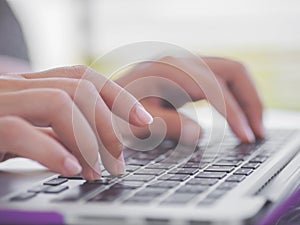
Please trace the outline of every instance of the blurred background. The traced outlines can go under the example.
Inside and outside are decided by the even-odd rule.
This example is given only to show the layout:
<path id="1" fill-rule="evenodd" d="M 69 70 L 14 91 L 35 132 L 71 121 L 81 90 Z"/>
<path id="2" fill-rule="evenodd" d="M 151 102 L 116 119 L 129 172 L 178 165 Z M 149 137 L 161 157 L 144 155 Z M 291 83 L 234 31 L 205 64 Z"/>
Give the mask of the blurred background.
<path id="1" fill-rule="evenodd" d="M 98 57 L 118 47 L 135 42 L 146 41 L 161 41 L 175 44 L 202 55 L 211 55 L 232 58 L 244 62 L 251 72 L 262 96 L 266 106 L 271 108 L 300 109 L 300 0 L 244 0 L 212 0 L 208 1 L 200 0 L 154 0 L 150 1 L 134 0 L 119 1 L 115 0 L 25 0 L 7 0 L 23 27 L 28 46 L 29 54 L 34 70 L 40 70 L 58 66 L 78 64 L 89 64 Z"/>

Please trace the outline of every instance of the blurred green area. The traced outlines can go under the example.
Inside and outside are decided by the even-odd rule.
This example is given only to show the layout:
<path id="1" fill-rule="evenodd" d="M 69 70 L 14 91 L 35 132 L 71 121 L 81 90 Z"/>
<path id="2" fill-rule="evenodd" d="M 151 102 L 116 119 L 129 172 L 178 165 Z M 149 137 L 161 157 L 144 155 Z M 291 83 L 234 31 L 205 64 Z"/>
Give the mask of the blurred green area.
<path id="1" fill-rule="evenodd" d="M 226 49 L 217 49 L 215 50 L 211 49 L 199 52 L 202 55 L 219 56 L 234 59 L 240 61 L 246 66 L 253 77 L 253 79 L 262 98 L 266 108 L 276 108 L 285 109 L 300 110 L 300 48 L 292 49 L 271 49 L 254 47 L 256 48 Z M 115 64 L 113 61 L 109 62 L 98 62 L 95 64 L 93 59 L 88 59 L 86 63 L 98 71 L 103 74 L 108 74 L 108 68 Z"/>
<path id="2" fill-rule="evenodd" d="M 300 48 L 296 49 L 282 49 L 252 48 L 254 49 L 230 50 L 210 52 L 212 54 L 235 59 L 244 63 L 252 75 L 255 83 L 264 103 L 265 107 L 270 108 L 278 108 L 300 110 Z"/>

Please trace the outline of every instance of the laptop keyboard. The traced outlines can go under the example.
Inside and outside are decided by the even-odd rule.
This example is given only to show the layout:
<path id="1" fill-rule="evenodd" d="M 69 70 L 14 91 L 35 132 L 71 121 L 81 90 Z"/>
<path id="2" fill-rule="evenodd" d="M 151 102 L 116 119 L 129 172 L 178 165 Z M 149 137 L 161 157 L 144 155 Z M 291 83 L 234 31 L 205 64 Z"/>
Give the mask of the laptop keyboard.
<path id="1" fill-rule="evenodd" d="M 171 142 L 165 142 L 155 150 L 144 152 L 139 152 L 128 149 L 124 151 L 126 162 L 126 173 L 117 177 L 112 177 L 103 169 L 101 179 L 93 181 L 83 181 L 80 176 L 69 177 L 59 176 L 49 180 L 40 185 L 31 188 L 25 192 L 10 198 L 11 201 L 25 201 L 44 194 L 53 195 L 53 201 L 71 202 L 82 201 L 89 203 L 98 203 L 105 202 L 123 204 L 141 204 L 176 205 L 193 204 L 197 206 L 212 204 L 218 201 L 229 192 L 238 186 L 245 180 L 266 161 L 278 149 L 282 146 L 288 136 L 292 135 L 292 131 L 280 130 L 269 131 L 266 139 L 260 140 L 253 144 L 241 144 L 232 136 L 225 137 L 221 145 L 204 145 L 200 144 L 195 151 L 188 155 L 186 153 L 191 151 L 183 148 L 179 151 L 175 152 L 174 147 Z M 68 181 L 80 181 L 82 183 L 69 189 Z"/>

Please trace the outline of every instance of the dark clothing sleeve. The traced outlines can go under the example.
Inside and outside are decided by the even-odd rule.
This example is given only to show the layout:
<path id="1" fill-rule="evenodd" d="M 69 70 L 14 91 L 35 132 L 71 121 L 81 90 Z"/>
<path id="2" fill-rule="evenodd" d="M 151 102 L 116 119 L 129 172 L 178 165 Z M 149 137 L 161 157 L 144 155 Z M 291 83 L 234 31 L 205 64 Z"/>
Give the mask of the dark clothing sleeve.
<path id="1" fill-rule="evenodd" d="M 0 0 L 0 55 L 4 55 L 21 59 L 27 61 L 29 61 L 28 53 L 27 48 L 21 28 L 21 27 L 16 18 L 13 12 L 9 6 L 6 0 Z"/>

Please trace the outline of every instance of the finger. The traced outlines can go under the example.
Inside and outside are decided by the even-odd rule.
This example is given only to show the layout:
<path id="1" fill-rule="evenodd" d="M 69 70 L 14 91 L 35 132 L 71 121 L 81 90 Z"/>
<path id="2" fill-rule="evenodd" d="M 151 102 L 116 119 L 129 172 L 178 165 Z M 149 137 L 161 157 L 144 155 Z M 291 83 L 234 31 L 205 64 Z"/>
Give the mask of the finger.
<path id="1" fill-rule="evenodd" d="M 224 84 L 218 78 L 203 62 L 196 58 L 186 58 L 180 59 L 169 57 L 162 60 L 163 63 L 155 64 L 156 70 L 160 64 L 161 70 L 152 74 L 158 74 L 163 77 L 178 84 L 190 97 L 193 100 L 199 100 L 205 98 L 228 120 L 229 124 L 233 130 L 242 141 L 249 142 L 253 142 L 253 134 L 250 128 L 244 113 Z M 168 84 L 165 89 L 170 91 L 170 85 Z M 180 91 L 180 95 L 185 92 Z M 180 89 L 176 88 L 177 92 Z"/>
<path id="2" fill-rule="evenodd" d="M 92 69 L 85 66 L 73 66 L 71 67 L 63 67 L 41 72 L 37 73 L 26 74 L 22 74 L 23 77 L 31 79 L 57 77 L 65 78 L 84 79 L 90 81 L 96 88 L 102 97 L 109 108 L 117 115 L 133 124 L 137 126 L 144 126 L 152 123 L 153 120 L 151 116 L 139 103 L 130 93 L 126 91 L 116 83 L 101 75 Z"/>
<path id="3" fill-rule="evenodd" d="M 30 82 L 25 81 L 26 85 L 19 83 L 25 83 L 21 81 L 14 87 L 27 88 L 52 88 L 63 89 L 69 94 L 89 123 L 95 134 L 97 134 L 98 139 L 98 143 L 101 147 L 99 150 L 104 166 L 111 174 L 116 175 L 122 174 L 125 169 L 124 159 L 122 154 L 123 147 L 116 135 L 116 130 L 113 126 L 113 118 L 110 110 L 97 91 L 94 85 L 90 81 L 84 80 L 60 78 L 55 78 L 49 79 L 36 79 Z"/>
<path id="4" fill-rule="evenodd" d="M 19 116 L 29 121 L 35 125 L 46 127 L 51 126 L 60 139 L 64 144 L 76 157 L 82 166 L 83 168 L 82 175 L 89 180 L 98 178 L 100 175 L 96 177 L 96 173 L 100 174 L 100 171 L 98 157 L 98 144 L 94 133 L 82 113 L 72 101 L 68 94 L 60 90 L 54 89 L 28 89 L 30 90 L 19 91 L 11 93 L 9 92 L 0 94 L 0 105 L 2 106 L 0 110 L 0 116 L 11 115 Z"/>
<path id="5" fill-rule="evenodd" d="M 102 159 L 106 159 L 106 167 L 108 168 L 108 172 L 109 172 L 114 175 L 118 175 L 124 173 L 125 169 L 125 163 L 123 155 L 120 155 L 117 159 L 115 158 L 111 159 L 110 155 L 104 154 L 102 152 Z M 52 128 L 40 127 L 36 127 L 37 130 L 49 136 L 54 139 L 59 143 L 62 145 L 64 145 L 60 138 L 57 135 L 53 130 Z M 99 175 L 97 174 L 93 174 L 94 178 L 95 179 L 99 177 Z M 117 146 L 118 148 L 121 146 Z"/>
<path id="6" fill-rule="evenodd" d="M 86 80 L 80 80 L 79 84 L 73 94 L 74 96 L 74 100 L 88 120 L 94 130 L 95 133 L 98 134 L 99 151 L 101 158 L 103 164 L 110 174 L 115 175 L 119 175 L 124 173 L 125 169 L 125 164 L 122 152 L 123 148 L 122 144 L 119 139 L 117 135 L 118 131 L 114 125 L 114 119 L 112 113 L 104 101 L 99 95 L 96 89 L 92 83 Z"/>
<path id="7" fill-rule="evenodd" d="M 217 76 L 212 71 L 207 68 L 203 68 L 203 62 L 193 59 L 193 63 L 190 65 L 194 65 L 190 70 L 189 74 L 199 88 L 195 88 L 195 91 L 200 90 L 196 96 L 200 97 L 203 94 L 210 104 L 211 104 L 216 108 L 219 113 L 224 116 L 235 134 L 238 136 L 240 140 L 244 142 L 248 142 L 252 143 L 255 139 L 252 131 L 250 128 L 245 114 L 225 84 L 223 79 Z M 201 65 L 199 67 L 200 72 L 197 72 L 197 65 Z"/>
<path id="8" fill-rule="evenodd" d="M 185 145 L 193 146 L 197 146 L 199 139 L 201 135 L 201 128 L 199 124 L 193 120 L 180 113 L 173 109 L 156 106 L 147 103 L 143 103 L 145 107 L 155 118 L 157 117 L 161 118 L 165 122 L 167 129 L 166 138 L 172 139 Z M 161 133 L 161 128 L 155 121 L 151 126 L 153 135 Z M 147 129 L 139 128 L 137 135 L 145 136 L 149 130 Z"/>
<path id="9" fill-rule="evenodd" d="M 250 126 L 256 136 L 261 138 L 264 137 L 264 131 L 262 119 L 263 115 L 263 108 L 262 103 L 259 96 L 251 77 L 246 69 L 243 65 L 239 63 L 234 61 L 226 60 L 219 58 L 204 58 L 205 61 L 214 73 L 218 74 L 222 74 L 223 79 L 226 80 L 228 86 L 246 116 Z"/>
<path id="10" fill-rule="evenodd" d="M 13 154 L 32 159 L 37 161 L 48 168 L 53 171 L 67 176 L 71 176 L 77 174 L 81 172 L 81 167 L 75 157 L 71 154 L 61 145 L 53 139 L 37 130 L 31 125 L 27 122 L 22 119 L 17 117 L 8 116 L 6 117 L 0 117 L 0 149 L 5 149 L 11 154 Z"/>
<path id="11" fill-rule="evenodd" d="M 224 96 L 223 98 L 225 107 L 224 111 L 223 106 L 213 101 L 211 102 L 214 107 L 225 117 L 228 123 L 232 130 L 237 136 L 241 141 L 251 143 L 255 141 L 255 138 L 253 133 L 249 126 L 247 119 L 243 111 L 240 107 L 236 100 L 221 79 L 220 78 L 218 82 L 219 82 L 221 90 Z"/>
<path id="12" fill-rule="evenodd" d="M 36 128 L 38 131 L 43 133 L 47 135 L 53 139 L 54 139 L 58 142 L 63 145 L 62 141 L 61 141 L 57 135 L 53 130 L 51 127 L 36 127 Z"/>

